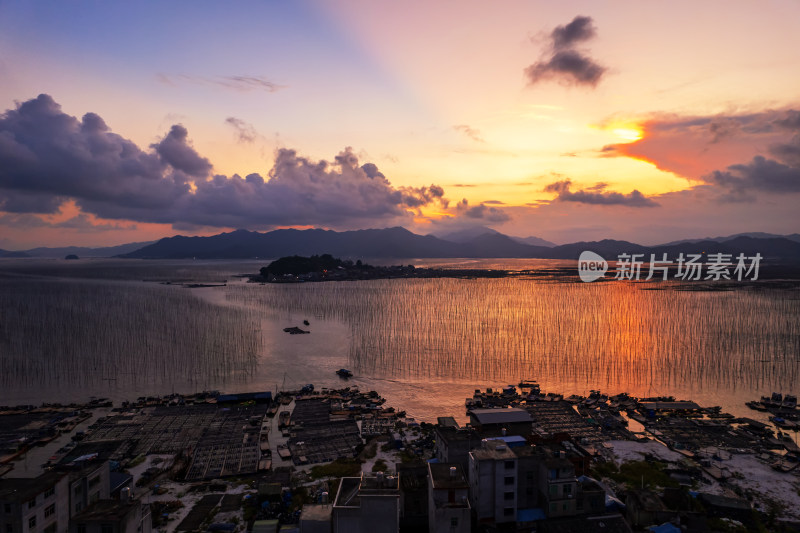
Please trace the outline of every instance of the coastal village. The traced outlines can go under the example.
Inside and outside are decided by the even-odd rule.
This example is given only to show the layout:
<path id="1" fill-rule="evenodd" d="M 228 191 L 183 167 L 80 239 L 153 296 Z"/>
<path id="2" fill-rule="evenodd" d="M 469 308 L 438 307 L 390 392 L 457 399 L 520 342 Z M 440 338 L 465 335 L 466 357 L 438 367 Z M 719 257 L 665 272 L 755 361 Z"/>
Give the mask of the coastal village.
<path id="1" fill-rule="evenodd" d="M 442 416 L 434 423 L 417 421 L 385 402 L 377 392 L 350 387 L 317 389 L 311 384 L 294 391 L 229 394 L 214 392 L 141 398 L 118 405 L 101 398 L 85 404 L 0 407 L 0 526 L 5 533 L 276 532 L 329 533 L 416 532 L 559 532 L 800 531 L 800 478 L 796 397 L 776 394 L 748 403 L 754 417 L 738 418 L 714 408 L 672 398 L 636 398 L 593 391 L 588 397 L 544 393 L 535 382 L 526 381 L 496 389 L 477 390 L 464 403 L 469 422 L 460 424 L 454 416 Z"/>

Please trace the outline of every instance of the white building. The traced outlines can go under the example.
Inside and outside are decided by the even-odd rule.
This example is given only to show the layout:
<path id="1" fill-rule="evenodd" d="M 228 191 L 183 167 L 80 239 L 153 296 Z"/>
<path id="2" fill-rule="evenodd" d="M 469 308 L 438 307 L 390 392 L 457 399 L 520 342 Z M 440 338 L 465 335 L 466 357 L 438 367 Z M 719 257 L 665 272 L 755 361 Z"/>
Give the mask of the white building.
<path id="1" fill-rule="evenodd" d="M 517 506 L 517 455 L 509 449 L 505 442 L 498 440 L 483 440 L 480 447 L 469 453 L 469 482 L 472 506 L 475 511 L 478 522 L 486 522 L 498 524 L 516 522 Z"/>
<path id="2" fill-rule="evenodd" d="M 0 478 L 0 522 L 2 529 L 0 533 L 64 533 L 68 532 L 69 514 L 69 485 L 68 478 L 64 473 L 49 472 L 34 478 Z"/>

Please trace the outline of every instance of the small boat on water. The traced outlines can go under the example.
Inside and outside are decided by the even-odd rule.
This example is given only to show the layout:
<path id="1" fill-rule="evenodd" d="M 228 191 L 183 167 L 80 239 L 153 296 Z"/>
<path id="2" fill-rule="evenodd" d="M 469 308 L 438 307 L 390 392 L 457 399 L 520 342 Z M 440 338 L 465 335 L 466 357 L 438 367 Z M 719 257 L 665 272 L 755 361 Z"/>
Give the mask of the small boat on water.
<path id="1" fill-rule="evenodd" d="M 776 408 L 781 406 L 783 401 L 783 397 L 781 393 L 773 392 L 768 402 L 767 406 Z M 762 401 L 763 404 L 763 398 Z"/>
<path id="2" fill-rule="evenodd" d="M 343 379 L 349 378 L 353 376 L 353 374 L 350 370 L 342 368 L 338 370 L 337 369 L 336 374 L 341 378 L 345 378 Z"/>
<path id="3" fill-rule="evenodd" d="M 783 399 L 782 406 L 785 409 L 795 409 L 797 406 L 797 397 L 792 395 L 786 394 Z"/>

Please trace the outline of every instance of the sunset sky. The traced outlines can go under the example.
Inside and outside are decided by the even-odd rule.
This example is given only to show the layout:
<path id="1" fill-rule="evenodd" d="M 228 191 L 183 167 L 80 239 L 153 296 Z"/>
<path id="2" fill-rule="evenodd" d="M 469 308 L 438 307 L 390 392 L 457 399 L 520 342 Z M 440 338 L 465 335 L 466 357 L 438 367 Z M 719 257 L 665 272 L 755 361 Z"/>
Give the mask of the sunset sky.
<path id="1" fill-rule="evenodd" d="M 443 234 L 471 226 L 487 226 L 510 235 L 540 237 L 557 243 L 610 238 L 653 244 L 679 239 L 758 231 L 784 234 L 800 231 L 800 2 L 481 2 L 345 1 L 332 2 L 0 2 L 0 248 L 14 250 L 38 246 L 113 245 L 174 235 L 208 235 L 239 228 L 263 231 L 283 227 L 322 227 L 336 230 L 403 226 L 415 232 Z"/>

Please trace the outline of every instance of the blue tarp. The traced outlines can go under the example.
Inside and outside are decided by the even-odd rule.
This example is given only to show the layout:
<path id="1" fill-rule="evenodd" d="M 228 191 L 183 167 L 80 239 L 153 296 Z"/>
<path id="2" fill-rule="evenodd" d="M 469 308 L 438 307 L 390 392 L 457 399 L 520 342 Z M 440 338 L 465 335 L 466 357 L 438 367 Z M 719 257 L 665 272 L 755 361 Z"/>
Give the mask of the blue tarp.
<path id="1" fill-rule="evenodd" d="M 665 523 L 658 526 L 651 526 L 649 529 L 650 532 L 655 533 L 681 533 L 681 529 L 670 523 Z"/>
<path id="2" fill-rule="evenodd" d="M 531 508 L 529 509 L 522 509 L 518 511 L 517 516 L 517 522 L 530 522 L 542 520 L 546 519 L 546 515 L 542 508 Z"/>
<path id="3" fill-rule="evenodd" d="M 500 437 L 493 437 L 486 440 L 499 440 L 503 441 L 507 444 L 509 448 L 524 446 L 528 443 L 525 438 L 520 436 L 502 436 Z"/>

